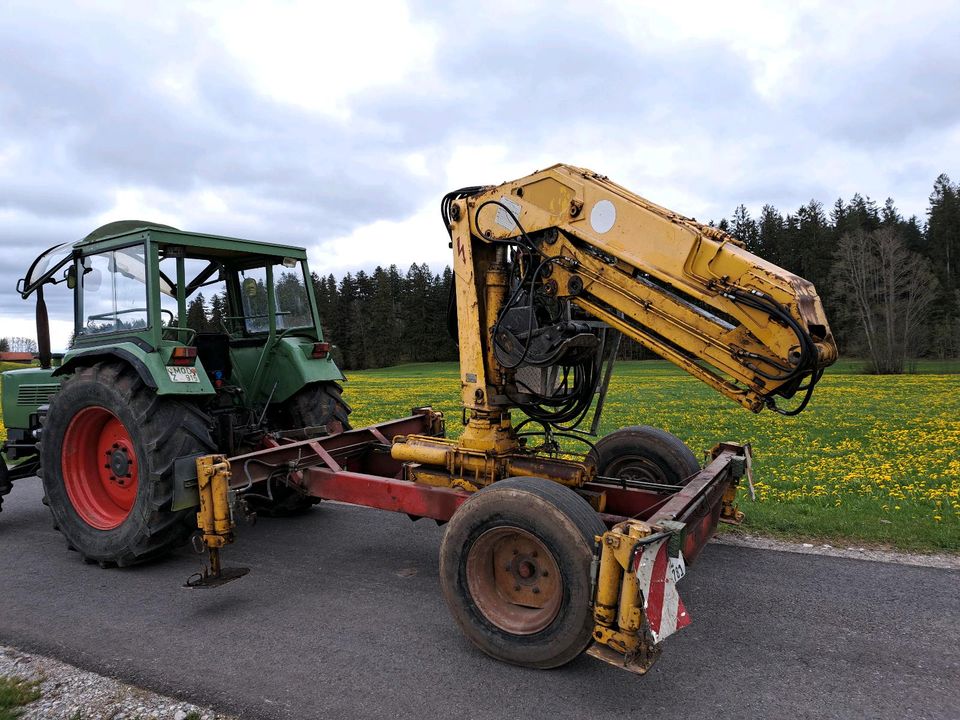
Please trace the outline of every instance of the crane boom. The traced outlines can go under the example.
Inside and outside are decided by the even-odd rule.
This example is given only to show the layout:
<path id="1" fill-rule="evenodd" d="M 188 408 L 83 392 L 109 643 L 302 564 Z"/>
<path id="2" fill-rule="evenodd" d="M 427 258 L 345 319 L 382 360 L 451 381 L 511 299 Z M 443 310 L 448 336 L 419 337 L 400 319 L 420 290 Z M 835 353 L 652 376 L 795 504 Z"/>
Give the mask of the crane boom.
<path id="1" fill-rule="evenodd" d="M 483 411 L 480 395 L 509 396 L 510 366 L 537 359 L 529 350 L 539 331 L 561 338 L 565 330 L 541 321 L 548 303 L 567 303 L 610 325 L 752 411 L 777 407 L 776 398 L 806 391 L 801 410 L 824 368 L 836 360 L 837 352 L 816 288 L 809 282 L 754 255 L 731 235 L 652 203 L 592 171 L 561 164 L 496 187 L 470 188 L 447 197 L 445 211 L 455 248 L 455 270 L 458 283 L 461 345 L 469 351 L 464 359 L 465 405 Z M 477 275 L 505 262 L 514 266 L 511 293 L 499 301 L 486 278 Z M 500 361 L 487 351 L 484 372 L 475 372 L 483 353 L 469 350 L 477 336 L 500 348 Z M 522 362 L 510 361 L 511 348 L 527 348 Z M 493 385 L 493 393 L 470 377 L 482 375 Z M 474 306 L 486 327 L 478 329 L 472 317 Z M 503 249 L 511 248 L 513 263 L 505 259 Z"/>

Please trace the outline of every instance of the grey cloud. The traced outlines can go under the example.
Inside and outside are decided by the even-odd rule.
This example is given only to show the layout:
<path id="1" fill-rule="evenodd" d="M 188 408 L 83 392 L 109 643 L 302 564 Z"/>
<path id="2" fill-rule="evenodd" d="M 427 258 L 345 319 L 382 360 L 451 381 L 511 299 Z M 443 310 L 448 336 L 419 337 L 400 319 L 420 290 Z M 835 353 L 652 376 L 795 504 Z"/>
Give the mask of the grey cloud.
<path id="1" fill-rule="evenodd" d="M 484 141 L 537 142 L 547 132 L 569 129 L 572 133 L 583 123 L 623 136 L 676 138 L 679 127 L 726 134 L 748 130 L 760 100 L 752 88 L 748 64 L 716 43 L 690 45 L 669 54 L 636 47 L 615 29 L 595 25 L 585 30 L 583 17 L 556 13 L 548 22 L 502 23 L 493 18 L 466 14 L 444 19 L 457 30 L 456 42 L 442 43 L 436 61 L 437 83 L 426 81 L 420 86 L 397 88 L 387 94 L 380 91 L 362 98 L 358 106 L 398 128 L 406 142 L 419 146 L 468 135 Z"/>
<path id="2" fill-rule="evenodd" d="M 955 128 L 960 118 L 960 56 L 957 39 L 960 35 L 960 13 L 956 6 L 915 18 L 905 6 L 899 25 L 882 35 L 857 27 L 850 28 L 850 47 L 839 63 L 835 53 L 812 54 L 789 81 L 785 103 L 804 118 L 805 124 L 818 132 L 857 146 L 895 151 L 913 138 Z M 807 17 L 804 33 L 810 38 L 827 35 L 832 18 Z"/>
<path id="3" fill-rule="evenodd" d="M 91 8 L 62 8 L 55 14 L 21 4 L 8 9 L 0 29 L 0 151 L 13 158 L 0 167 L 0 246 L 14 249 L 0 268 L 0 313 L 22 315 L 33 312 L 10 291 L 33 257 L 45 247 L 82 236 L 96 224 L 92 218 L 112 205 L 115 190 L 129 188 L 174 195 L 204 188 L 250 198 L 240 210 L 257 218 L 196 229 L 307 245 L 377 219 L 401 217 L 423 202 L 424 182 L 410 174 L 399 158 L 401 147 L 386 134 L 347 126 L 269 100 L 256 93 L 207 38 L 202 23 L 184 13 L 176 23 L 159 27 L 142 18 L 120 22 L 117 16 Z M 158 83 L 161 75 L 181 69 L 197 96 L 175 96 Z M 21 245 L 25 233 L 34 239 L 28 250 Z"/>

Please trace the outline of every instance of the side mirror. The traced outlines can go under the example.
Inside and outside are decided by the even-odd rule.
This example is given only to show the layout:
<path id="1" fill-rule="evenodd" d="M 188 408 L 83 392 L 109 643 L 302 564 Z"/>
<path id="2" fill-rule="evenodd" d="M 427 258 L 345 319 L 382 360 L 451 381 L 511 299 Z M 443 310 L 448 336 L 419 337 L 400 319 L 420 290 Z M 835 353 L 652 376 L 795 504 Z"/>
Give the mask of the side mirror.
<path id="1" fill-rule="evenodd" d="M 243 280 L 243 290 L 248 297 L 255 298 L 258 293 L 258 283 L 254 278 L 250 277 Z"/>
<path id="2" fill-rule="evenodd" d="M 64 278 L 67 284 L 67 288 L 72 290 L 76 288 L 77 282 L 76 268 L 73 264 L 65 270 L 64 274 Z"/>

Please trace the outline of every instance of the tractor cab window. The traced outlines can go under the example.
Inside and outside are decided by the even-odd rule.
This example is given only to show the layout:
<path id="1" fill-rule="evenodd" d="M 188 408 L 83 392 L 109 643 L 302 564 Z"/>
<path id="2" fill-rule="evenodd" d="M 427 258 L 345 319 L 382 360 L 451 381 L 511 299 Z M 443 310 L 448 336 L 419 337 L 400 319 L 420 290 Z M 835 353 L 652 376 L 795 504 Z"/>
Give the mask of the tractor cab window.
<path id="1" fill-rule="evenodd" d="M 272 271 L 276 302 L 276 329 L 281 331 L 293 328 L 312 327 L 313 323 L 302 263 L 296 260 L 286 260 L 273 265 Z M 248 333 L 260 333 L 269 331 L 269 309 L 267 289 L 267 273 L 264 267 L 244 270 L 240 274 L 240 287 L 244 313 L 245 328 Z"/>
<path id="2" fill-rule="evenodd" d="M 83 323 L 77 330 L 78 335 L 86 335 L 139 330 L 148 327 L 148 317 L 144 250 L 143 245 L 82 257 L 80 279 Z"/>
<path id="3" fill-rule="evenodd" d="M 184 259 L 186 304 L 186 316 L 182 323 L 178 317 L 177 280 L 177 259 L 173 257 L 162 257 L 159 264 L 161 285 L 160 301 L 161 311 L 161 321 L 165 327 L 186 327 L 198 332 L 223 332 L 226 318 L 230 315 L 227 303 L 227 287 L 221 265 L 213 259 L 188 257 Z"/>

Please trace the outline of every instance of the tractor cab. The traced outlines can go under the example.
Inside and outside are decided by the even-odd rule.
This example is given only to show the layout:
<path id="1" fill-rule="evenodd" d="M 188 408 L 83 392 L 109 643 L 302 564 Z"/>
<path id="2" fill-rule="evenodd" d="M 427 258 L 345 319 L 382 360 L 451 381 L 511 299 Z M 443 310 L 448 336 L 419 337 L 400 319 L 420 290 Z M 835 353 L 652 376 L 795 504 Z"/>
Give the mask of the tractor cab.
<path id="1" fill-rule="evenodd" d="M 60 244 L 40 253 L 16 287 L 23 298 L 36 297 L 39 366 L 4 373 L 2 404 L 9 439 L 4 449 L 8 461 L 33 456 L 45 405 L 59 392 L 63 380 L 86 368 L 107 364 L 129 368 L 153 394 L 187 401 L 211 418 L 217 445 L 227 453 L 248 446 L 266 433 L 331 424 L 330 430 L 343 429 L 349 409 L 340 402 L 338 381 L 344 380 L 323 337 L 305 250 L 297 247 L 182 231 L 166 226 L 137 220 L 106 224 L 78 242 Z M 73 339 L 59 366 L 54 367 L 45 291 L 50 285 L 65 287 L 72 293 Z"/>

